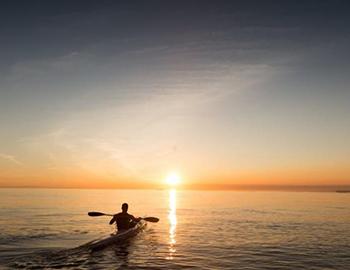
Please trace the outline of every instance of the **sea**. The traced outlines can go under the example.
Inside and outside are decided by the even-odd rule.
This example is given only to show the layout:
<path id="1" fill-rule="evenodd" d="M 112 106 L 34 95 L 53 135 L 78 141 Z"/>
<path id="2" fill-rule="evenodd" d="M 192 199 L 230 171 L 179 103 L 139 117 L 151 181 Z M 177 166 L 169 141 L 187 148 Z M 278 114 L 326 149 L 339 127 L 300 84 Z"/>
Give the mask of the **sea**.
<path id="1" fill-rule="evenodd" d="M 343 270 L 350 269 L 350 193 L 322 192 L 245 191 L 206 191 L 158 190 L 24 189 L 0 189 L 0 269 L 243 269 L 247 270 L 268 269 L 336 269 Z M 125 202 L 129 203 L 129 212 L 135 216 L 160 218 L 158 223 L 148 223 L 145 229 L 126 241 L 109 246 L 102 250 L 92 251 L 84 245 L 88 242 L 105 237 L 114 232 L 116 227 L 109 225 L 109 216 L 91 217 L 86 214 L 90 211 L 96 211 L 113 214 L 120 211 L 120 205 Z"/>

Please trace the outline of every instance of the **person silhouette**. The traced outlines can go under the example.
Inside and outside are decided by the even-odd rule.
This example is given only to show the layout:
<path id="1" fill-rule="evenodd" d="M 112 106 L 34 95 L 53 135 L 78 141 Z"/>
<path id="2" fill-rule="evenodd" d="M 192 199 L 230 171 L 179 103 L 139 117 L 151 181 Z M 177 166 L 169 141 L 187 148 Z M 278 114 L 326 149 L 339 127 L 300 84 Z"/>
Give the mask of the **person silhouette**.
<path id="1" fill-rule="evenodd" d="M 125 230 L 126 230 L 135 226 L 141 219 L 142 218 L 136 218 L 128 213 L 127 214 L 128 209 L 128 205 L 127 203 L 123 203 L 121 208 L 122 210 L 122 212 L 115 214 L 108 224 L 112 225 L 115 221 L 116 222 L 117 228 L 118 231 Z"/>

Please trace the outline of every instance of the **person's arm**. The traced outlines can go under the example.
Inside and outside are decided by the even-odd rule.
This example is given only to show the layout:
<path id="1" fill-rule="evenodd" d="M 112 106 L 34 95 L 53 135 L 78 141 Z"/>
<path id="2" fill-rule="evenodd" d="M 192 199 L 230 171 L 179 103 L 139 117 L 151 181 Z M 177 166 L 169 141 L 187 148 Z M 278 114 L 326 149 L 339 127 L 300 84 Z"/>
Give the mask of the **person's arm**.
<path id="1" fill-rule="evenodd" d="M 131 220 L 135 222 L 138 222 L 142 219 L 140 217 L 136 218 L 132 215 L 130 215 Z"/>
<path id="2" fill-rule="evenodd" d="M 109 224 L 112 225 L 115 221 L 116 223 L 117 217 L 115 214 L 111 220 L 110 220 Z"/>

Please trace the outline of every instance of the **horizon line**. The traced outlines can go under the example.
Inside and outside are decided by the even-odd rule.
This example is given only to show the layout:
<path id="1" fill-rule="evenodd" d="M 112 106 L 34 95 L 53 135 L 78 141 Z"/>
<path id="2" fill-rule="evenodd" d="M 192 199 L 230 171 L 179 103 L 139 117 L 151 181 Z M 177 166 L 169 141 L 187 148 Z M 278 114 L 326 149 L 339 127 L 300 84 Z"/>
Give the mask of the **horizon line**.
<path id="1" fill-rule="evenodd" d="M 332 185 L 183 185 L 175 187 L 165 186 L 166 185 L 158 186 L 140 186 L 100 187 L 91 187 L 61 186 L 32 186 L 34 185 L 26 186 L 0 186 L 0 189 L 67 189 L 96 190 L 139 190 L 166 190 L 170 189 L 196 191 L 194 190 L 213 191 L 301 191 L 308 191 L 323 192 L 350 191 L 350 185 L 338 184 L 334 184 Z"/>

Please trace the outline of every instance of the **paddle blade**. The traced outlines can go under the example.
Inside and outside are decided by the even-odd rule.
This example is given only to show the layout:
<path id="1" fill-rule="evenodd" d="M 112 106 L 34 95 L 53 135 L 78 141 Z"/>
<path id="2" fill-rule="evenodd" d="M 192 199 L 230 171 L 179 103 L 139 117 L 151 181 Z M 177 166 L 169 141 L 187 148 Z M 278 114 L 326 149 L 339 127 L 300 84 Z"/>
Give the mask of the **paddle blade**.
<path id="1" fill-rule="evenodd" d="M 152 222 L 155 223 L 159 221 L 159 218 L 153 217 L 146 217 L 142 219 L 146 221 L 148 222 Z"/>
<path id="2" fill-rule="evenodd" d="M 106 214 L 99 212 L 88 212 L 88 215 L 92 217 L 102 216 L 106 215 Z"/>

